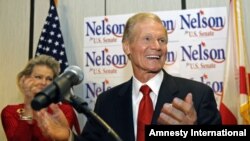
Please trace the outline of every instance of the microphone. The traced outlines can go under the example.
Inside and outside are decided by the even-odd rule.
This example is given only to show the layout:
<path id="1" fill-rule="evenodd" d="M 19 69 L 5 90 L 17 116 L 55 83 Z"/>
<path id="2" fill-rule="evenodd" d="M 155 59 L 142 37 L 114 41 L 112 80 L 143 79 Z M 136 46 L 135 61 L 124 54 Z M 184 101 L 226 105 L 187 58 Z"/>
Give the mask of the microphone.
<path id="1" fill-rule="evenodd" d="M 68 66 L 63 73 L 53 80 L 51 84 L 44 88 L 42 91 L 38 92 L 34 98 L 31 103 L 32 108 L 37 111 L 41 109 L 46 107 L 52 103 L 52 102 L 55 103 L 59 102 L 60 100 L 64 98 L 64 95 L 69 93 L 70 89 L 73 85 L 77 85 L 81 83 L 84 77 L 82 70 L 77 66 Z"/>

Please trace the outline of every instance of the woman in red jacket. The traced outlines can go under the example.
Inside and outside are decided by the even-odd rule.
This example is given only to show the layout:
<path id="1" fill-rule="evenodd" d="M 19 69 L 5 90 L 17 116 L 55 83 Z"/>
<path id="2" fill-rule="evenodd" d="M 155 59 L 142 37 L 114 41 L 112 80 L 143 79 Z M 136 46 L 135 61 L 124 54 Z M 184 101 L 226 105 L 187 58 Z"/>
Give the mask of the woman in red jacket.
<path id="1" fill-rule="evenodd" d="M 1 114 L 2 124 L 8 141 L 52 141 L 47 135 L 43 135 L 33 115 L 33 110 L 31 107 L 31 102 L 35 95 L 37 93 L 43 89 L 51 83 L 55 77 L 59 74 L 60 66 L 58 62 L 54 58 L 45 55 L 41 55 L 37 57 L 30 60 L 26 66 L 17 76 L 17 83 L 19 88 L 21 92 L 24 96 L 24 102 L 16 105 L 8 105 L 2 110 Z M 57 105 L 59 106 L 67 118 L 68 124 L 71 129 L 75 127 L 76 132 L 80 132 L 79 126 L 76 114 L 72 107 L 68 104 L 64 103 L 58 103 Z M 48 112 L 53 113 L 50 107 L 47 107 Z"/>

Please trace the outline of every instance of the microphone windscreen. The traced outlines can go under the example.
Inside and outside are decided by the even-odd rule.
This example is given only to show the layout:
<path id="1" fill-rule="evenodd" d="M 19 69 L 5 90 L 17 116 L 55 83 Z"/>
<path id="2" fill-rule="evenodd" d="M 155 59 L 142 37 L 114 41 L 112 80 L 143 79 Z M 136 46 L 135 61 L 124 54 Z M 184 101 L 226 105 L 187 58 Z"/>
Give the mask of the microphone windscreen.
<path id="1" fill-rule="evenodd" d="M 74 65 L 67 67 L 64 72 L 67 72 L 68 71 L 73 73 L 77 76 L 73 78 L 72 84 L 75 85 L 79 84 L 83 81 L 84 77 L 83 71 L 82 71 L 80 67 L 76 66 L 72 66 Z"/>

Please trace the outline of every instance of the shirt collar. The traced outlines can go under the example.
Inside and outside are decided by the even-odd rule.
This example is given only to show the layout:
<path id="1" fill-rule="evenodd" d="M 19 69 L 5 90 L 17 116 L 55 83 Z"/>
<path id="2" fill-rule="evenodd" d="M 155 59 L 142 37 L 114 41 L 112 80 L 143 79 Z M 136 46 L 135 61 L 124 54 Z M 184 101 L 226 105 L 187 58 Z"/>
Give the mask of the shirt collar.
<path id="1" fill-rule="evenodd" d="M 142 83 L 137 79 L 135 79 L 137 78 L 133 76 L 133 93 L 137 95 L 139 94 L 140 87 L 145 84 L 147 84 L 151 89 L 154 94 L 158 95 L 162 81 L 163 81 L 163 72 L 161 69 L 161 71 L 148 81 L 146 83 Z"/>

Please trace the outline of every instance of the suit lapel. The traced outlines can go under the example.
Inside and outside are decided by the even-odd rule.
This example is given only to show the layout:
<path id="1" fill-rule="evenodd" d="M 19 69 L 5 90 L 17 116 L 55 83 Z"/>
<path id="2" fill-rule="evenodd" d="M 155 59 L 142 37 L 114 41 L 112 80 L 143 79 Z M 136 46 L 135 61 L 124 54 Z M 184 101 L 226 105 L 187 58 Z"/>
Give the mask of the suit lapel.
<path id="1" fill-rule="evenodd" d="M 135 137 L 134 136 L 133 117 L 132 102 L 132 79 L 131 79 L 126 83 L 125 83 L 119 91 L 118 93 L 119 95 L 117 102 L 117 105 L 116 109 L 117 119 L 120 123 L 119 124 L 121 125 L 122 129 L 119 129 L 123 132 L 120 132 L 124 135 L 120 135 L 126 138 L 126 140 L 134 141 Z"/>
<path id="2" fill-rule="evenodd" d="M 164 72 L 164 76 L 163 81 L 161 85 L 157 101 L 153 117 L 152 122 L 152 124 L 157 124 L 157 120 L 159 116 L 161 110 L 165 102 L 166 103 L 171 103 L 174 97 L 178 90 L 176 86 L 175 82 L 172 76 L 168 74 L 163 70 Z"/>

